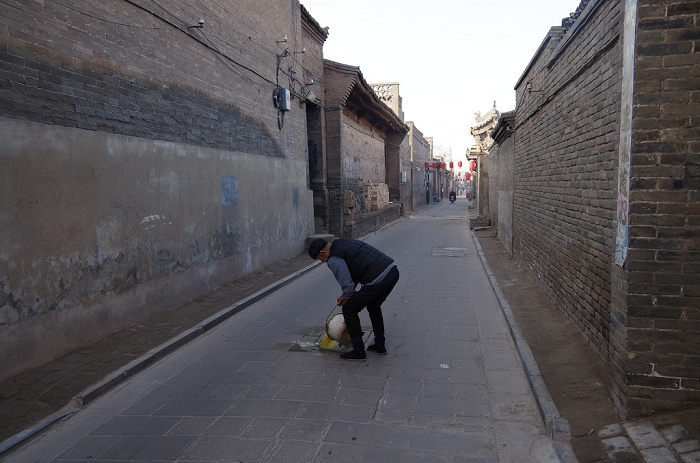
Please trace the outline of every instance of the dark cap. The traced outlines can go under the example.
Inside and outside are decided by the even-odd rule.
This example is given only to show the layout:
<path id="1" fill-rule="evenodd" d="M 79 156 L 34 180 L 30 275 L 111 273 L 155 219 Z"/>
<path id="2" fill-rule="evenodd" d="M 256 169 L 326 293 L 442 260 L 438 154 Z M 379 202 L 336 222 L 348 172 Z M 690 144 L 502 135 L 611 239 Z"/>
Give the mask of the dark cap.
<path id="1" fill-rule="evenodd" d="M 316 238 L 318 239 L 313 240 L 310 245 L 309 248 L 309 256 L 313 259 L 315 259 L 320 251 L 329 243 L 327 241 L 321 238 Z"/>

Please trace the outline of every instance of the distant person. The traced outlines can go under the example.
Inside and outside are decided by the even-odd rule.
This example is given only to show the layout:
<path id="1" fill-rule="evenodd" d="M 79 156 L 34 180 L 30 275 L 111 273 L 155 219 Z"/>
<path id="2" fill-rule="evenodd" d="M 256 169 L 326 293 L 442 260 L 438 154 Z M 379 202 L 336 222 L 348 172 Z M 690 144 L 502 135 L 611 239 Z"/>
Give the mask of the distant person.
<path id="1" fill-rule="evenodd" d="M 342 294 L 337 300 L 337 304 L 342 307 L 342 312 L 353 347 L 351 351 L 341 354 L 340 357 L 347 360 L 359 360 L 367 358 L 363 340 L 363 334 L 358 313 L 367 307 L 374 335 L 374 343 L 368 346 L 367 350 L 383 355 L 387 354 L 385 343 L 385 330 L 381 306 L 393 289 L 399 278 L 399 271 L 393 259 L 363 241 L 352 239 L 337 239 L 330 243 L 320 238 L 313 240 L 309 247 L 309 254 L 311 258 L 326 262 L 342 289 Z M 358 291 L 354 290 L 359 282 L 362 286 Z"/>

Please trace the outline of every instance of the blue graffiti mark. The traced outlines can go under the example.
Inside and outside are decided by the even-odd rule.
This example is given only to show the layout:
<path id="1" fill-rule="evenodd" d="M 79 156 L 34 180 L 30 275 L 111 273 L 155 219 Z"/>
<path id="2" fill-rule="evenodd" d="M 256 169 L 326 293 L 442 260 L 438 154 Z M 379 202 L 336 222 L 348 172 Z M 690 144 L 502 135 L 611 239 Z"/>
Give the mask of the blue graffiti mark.
<path id="1" fill-rule="evenodd" d="M 299 203 L 299 189 L 297 188 L 293 188 L 293 206 L 297 209 L 298 209 Z"/>
<path id="2" fill-rule="evenodd" d="M 233 206 L 238 204 L 238 198 L 237 179 L 232 176 L 223 176 L 221 179 L 221 198 L 222 206 L 226 207 L 229 206 Z"/>

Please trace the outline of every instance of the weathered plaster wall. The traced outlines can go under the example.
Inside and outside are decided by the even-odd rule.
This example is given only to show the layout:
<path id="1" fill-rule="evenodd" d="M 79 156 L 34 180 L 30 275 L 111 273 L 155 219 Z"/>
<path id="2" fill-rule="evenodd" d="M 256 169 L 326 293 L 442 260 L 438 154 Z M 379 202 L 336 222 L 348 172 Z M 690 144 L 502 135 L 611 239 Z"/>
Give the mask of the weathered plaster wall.
<path id="1" fill-rule="evenodd" d="M 7 193 L 0 197 L 0 246 L 3 258 L 0 267 L 0 371 L 10 372 L 96 340 L 143 317 L 182 304 L 219 285 L 281 259 L 302 252 L 312 219 L 310 192 L 306 188 L 306 162 L 295 161 L 131 137 L 5 119 L 0 122 L 0 139 L 14 141 L 0 154 L 0 184 Z M 260 188 L 260 172 L 278 180 Z"/>
<path id="2" fill-rule="evenodd" d="M 0 191 L 0 371 L 2 377 L 50 360 L 146 317 L 195 298 L 223 282 L 303 251 L 306 236 L 313 232 L 313 207 L 309 184 L 304 105 L 295 97 L 282 127 L 271 94 L 277 84 L 300 90 L 289 78 L 288 66 L 303 67 L 304 54 L 280 59 L 284 49 L 301 49 L 300 4 L 295 0 L 248 1 L 234 12 L 217 2 L 172 2 L 155 12 L 150 3 L 113 1 L 90 3 L 72 0 L 32 2 L 9 1 L 0 13 L 7 32 L 0 37 L 3 89 L 0 99 Z M 203 29 L 190 29 L 200 15 L 206 17 Z"/>
<path id="3" fill-rule="evenodd" d="M 342 144 L 342 179 L 343 189 L 352 191 L 358 194 L 362 194 L 362 185 L 366 183 L 385 183 L 385 135 L 362 119 L 358 120 L 356 116 L 344 110 L 343 119 L 343 132 L 344 136 Z"/>
<path id="4" fill-rule="evenodd" d="M 490 203 L 497 206 L 498 213 L 496 217 L 498 237 L 508 253 L 512 255 L 513 223 L 513 181 L 515 174 L 513 167 L 514 159 L 513 155 L 514 151 L 514 141 L 515 135 L 511 135 L 501 142 L 499 149 L 498 170 L 499 174 L 496 186 L 498 190 L 495 199 L 492 197 Z"/>

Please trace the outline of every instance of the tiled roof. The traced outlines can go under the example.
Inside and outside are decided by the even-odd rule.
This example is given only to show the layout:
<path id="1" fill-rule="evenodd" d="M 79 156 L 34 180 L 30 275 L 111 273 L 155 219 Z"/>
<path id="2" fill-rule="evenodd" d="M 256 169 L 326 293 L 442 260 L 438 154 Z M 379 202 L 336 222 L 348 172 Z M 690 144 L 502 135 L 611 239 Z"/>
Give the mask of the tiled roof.
<path id="1" fill-rule="evenodd" d="M 363 76 L 359 67 L 339 63 L 325 59 L 324 64 L 325 82 L 326 86 L 325 90 L 326 94 L 325 105 L 330 108 L 342 106 L 347 107 L 353 106 L 362 108 L 365 113 L 391 130 L 405 134 L 410 129 L 398 117 L 374 92 Z"/>
<path id="2" fill-rule="evenodd" d="M 328 33 L 329 27 L 322 27 L 302 4 L 300 6 L 302 21 L 306 23 L 308 27 L 316 33 L 323 44 L 328 37 L 329 31 Z"/>

